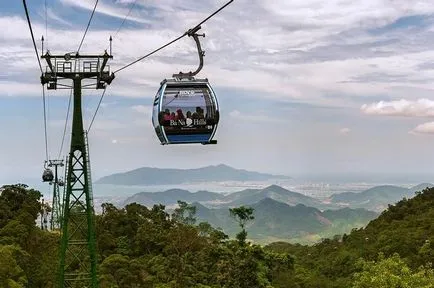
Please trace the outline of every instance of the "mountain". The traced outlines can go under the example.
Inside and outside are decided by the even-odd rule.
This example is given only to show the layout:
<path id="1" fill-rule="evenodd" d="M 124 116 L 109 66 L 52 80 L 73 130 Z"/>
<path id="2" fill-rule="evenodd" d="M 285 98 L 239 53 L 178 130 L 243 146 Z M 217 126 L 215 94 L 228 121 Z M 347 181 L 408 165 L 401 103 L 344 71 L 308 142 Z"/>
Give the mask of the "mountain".
<path id="1" fill-rule="evenodd" d="M 166 206 L 176 204 L 178 199 L 189 203 L 197 202 L 211 208 L 216 208 L 233 207 L 243 205 L 251 205 L 264 199 L 268 198 L 294 206 L 298 204 L 302 204 L 306 206 L 315 207 L 320 209 L 328 207 L 333 205 L 326 205 L 314 198 L 309 197 L 297 192 L 293 192 L 276 185 L 271 185 L 262 189 L 248 189 L 241 191 L 232 193 L 228 195 L 205 191 L 201 191 L 194 193 L 180 189 L 172 189 L 162 192 L 143 192 L 135 194 L 125 200 L 124 205 L 135 202 L 149 207 L 155 204 L 162 204 Z"/>
<path id="2" fill-rule="evenodd" d="M 250 206 L 254 209 L 254 217 L 256 218 L 245 227 L 248 232 L 249 238 L 261 242 L 267 242 L 267 239 L 278 239 L 289 240 L 295 238 L 300 238 L 316 234 L 327 235 L 331 236 L 338 233 L 348 232 L 355 227 L 361 227 L 379 215 L 375 212 L 359 209 L 355 210 L 347 208 L 338 210 L 329 210 L 322 212 L 318 209 L 300 204 L 293 206 L 267 198 L 265 198 Z M 230 215 L 228 208 L 210 209 L 199 203 L 193 203 L 192 205 L 196 206 L 196 216 L 198 222 L 206 221 L 213 226 L 222 228 L 224 232 L 232 236 L 239 232 L 239 228 L 237 224 Z"/>
<path id="3" fill-rule="evenodd" d="M 434 282 L 433 271 L 429 273 L 418 272 L 423 266 L 430 267 L 434 257 L 434 188 L 420 190 L 425 184 L 408 189 L 420 192 L 410 199 L 403 199 L 390 206 L 362 229 L 355 229 L 350 233 L 324 240 L 312 246 L 277 242 L 268 245 L 265 249 L 277 252 L 286 252 L 293 255 L 299 268 L 293 272 L 291 276 L 286 275 L 281 279 L 282 283 L 297 283 L 296 287 L 416 287 L 433 287 Z M 373 264 L 372 260 L 376 260 L 377 264 L 383 260 L 383 271 L 374 270 L 373 274 L 367 278 L 368 283 L 364 285 L 353 285 L 354 273 L 359 272 L 361 267 L 358 263 L 361 257 Z M 431 285 L 416 283 L 405 285 L 401 279 L 410 279 L 412 273 L 419 273 L 421 279 L 425 278 Z M 385 276 L 394 280 L 394 285 L 387 283 Z M 395 261 L 398 256 L 400 261 Z M 374 268 L 371 264 L 369 269 Z M 379 284 L 378 279 L 383 282 Z M 396 258 L 392 262 L 392 257 Z"/>
<path id="4" fill-rule="evenodd" d="M 316 207 L 320 207 L 324 205 L 318 200 L 314 198 L 295 192 L 288 190 L 277 185 L 271 185 L 267 187 L 262 189 L 248 189 L 238 192 L 232 193 L 228 195 L 219 202 L 220 207 L 224 205 L 233 207 L 234 206 L 246 205 L 250 205 L 258 202 L 264 199 L 269 198 L 281 202 L 285 203 L 292 206 L 299 204 L 303 204 L 307 206 Z"/>
<path id="5" fill-rule="evenodd" d="M 214 166 L 210 166 L 194 169 L 166 169 L 145 167 L 122 173 L 113 174 L 102 178 L 94 183 L 98 184 L 127 185 L 163 185 L 190 183 L 196 182 L 235 181 L 263 181 L 271 179 L 292 179 L 288 176 L 274 175 L 244 170 L 240 169 L 236 169 L 226 165 L 221 164 Z"/>
<path id="6" fill-rule="evenodd" d="M 137 203 L 149 207 L 160 204 L 167 206 L 177 204 L 178 199 L 179 200 L 190 203 L 195 202 L 205 202 L 217 200 L 224 198 L 224 195 L 217 193 L 205 191 L 200 191 L 193 193 L 186 190 L 180 189 L 172 189 L 162 192 L 143 192 L 135 194 L 128 198 L 124 201 L 124 205 L 136 202 Z"/>
<path id="7" fill-rule="evenodd" d="M 434 184 L 428 183 L 424 183 L 417 185 L 413 187 L 412 187 L 408 189 L 414 193 L 416 192 L 420 192 L 426 189 L 426 188 L 430 188 L 434 187 Z"/>
<path id="8" fill-rule="evenodd" d="M 354 208 L 363 208 L 374 211 L 381 211 L 387 208 L 388 204 L 393 204 L 405 197 L 406 198 L 412 198 L 416 191 L 420 191 L 428 187 L 434 187 L 434 185 L 429 183 L 424 183 L 410 188 L 388 185 L 377 186 L 358 193 L 352 192 L 348 192 L 337 194 L 333 194 L 330 198 L 331 203 L 339 205 L 345 205 Z"/>
<path id="9" fill-rule="evenodd" d="M 235 207 L 243 205 L 252 205 L 268 198 L 291 206 L 295 206 L 299 204 L 309 207 L 313 207 L 322 211 L 341 209 L 340 211 L 349 211 L 341 208 L 346 207 L 354 209 L 364 209 L 377 212 L 380 212 L 387 208 L 389 204 L 393 204 L 405 197 L 406 198 L 412 198 L 416 191 L 420 191 L 427 187 L 434 187 L 433 184 L 425 183 L 409 188 L 387 185 L 377 186 L 358 193 L 351 192 L 335 194 L 326 202 L 304 195 L 300 193 L 291 191 L 277 185 L 273 185 L 260 189 L 247 189 L 226 195 L 207 191 L 201 191 L 194 193 L 180 189 L 172 189 L 162 192 L 143 192 L 135 194 L 125 200 L 124 205 L 135 202 L 150 207 L 156 204 L 162 204 L 166 206 L 177 204 L 177 199 L 189 203 L 197 202 L 208 208 L 222 208 Z"/>

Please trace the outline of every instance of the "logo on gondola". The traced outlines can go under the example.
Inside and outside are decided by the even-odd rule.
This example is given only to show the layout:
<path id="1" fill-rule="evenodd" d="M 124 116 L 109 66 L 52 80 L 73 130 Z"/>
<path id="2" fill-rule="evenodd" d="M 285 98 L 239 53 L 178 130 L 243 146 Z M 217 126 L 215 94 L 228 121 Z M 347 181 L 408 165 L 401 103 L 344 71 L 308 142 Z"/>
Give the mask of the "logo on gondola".
<path id="1" fill-rule="evenodd" d="M 203 126 L 207 124 L 206 120 L 204 119 L 194 119 L 188 118 L 184 120 L 170 120 L 170 126 L 184 126 L 189 127 L 196 126 Z"/>
<path id="2" fill-rule="evenodd" d="M 195 93 L 195 91 L 193 90 L 180 90 L 179 93 L 180 96 L 193 96 Z"/>

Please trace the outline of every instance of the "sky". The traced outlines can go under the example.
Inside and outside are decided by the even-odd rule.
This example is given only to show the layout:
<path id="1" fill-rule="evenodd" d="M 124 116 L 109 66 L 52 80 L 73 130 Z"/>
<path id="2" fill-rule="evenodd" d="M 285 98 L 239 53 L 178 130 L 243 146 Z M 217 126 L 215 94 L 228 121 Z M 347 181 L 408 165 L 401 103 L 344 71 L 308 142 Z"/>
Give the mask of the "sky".
<path id="1" fill-rule="evenodd" d="M 349 1 L 345 0 L 272 0 L 236 0 L 204 24 L 199 32 L 206 35 L 200 39 L 205 52 L 204 67 L 197 77 L 208 78 L 218 97 L 221 118 L 216 135 L 218 145 L 160 145 L 151 123 L 151 106 L 161 81 L 180 71 L 188 72 L 197 68 L 198 60 L 195 43 L 191 37 L 186 37 L 151 56 L 117 73 L 107 91 L 89 135 L 91 165 L 93 180 L 109 174 L 144 167 L 193 168 L 223 163 L 236 168 L 294 176 L 305 175 L 387 173 L 403 175 L 418 174 L 433 175 L 434 167 L 434 81 L 434 1 L 382 0 Z M 0 5 L 0 58 L 2 65 L 0 79 L 0 184 L 41 178 L 45 152 L 42 94 L 39 69 L 21 1 L 2 1 Z M 109 63 L 111 71 L 133 61 L 181 35 L 227 2 L 222 0 L 137 0 L 126 21 L 121 25 L 131 6 L 133 0 L 100 0 L 80 53 L 102 54 L 109 46 L 109 36 L 113 37 L 112 49 L 113 59 Z M 44 50 L 49 49 L 52 54 L 62 54 L 77 50 L 94 5 L 94 0 L 47 0 L 43 1 L 27 1 L 39 53 L 41 49 L 41 35 L 45 37 Z M 47 120 L 50 158 L 65 157 L 69 147 L 71 124 L 69 120 L 64 148 L 60 151 L 68 104 L 69 90 L 49 90 L 47 94 Z M 85 90 L 83 98 L 84 122 L 87 128 L 99 101 L 101 90 Z"/>

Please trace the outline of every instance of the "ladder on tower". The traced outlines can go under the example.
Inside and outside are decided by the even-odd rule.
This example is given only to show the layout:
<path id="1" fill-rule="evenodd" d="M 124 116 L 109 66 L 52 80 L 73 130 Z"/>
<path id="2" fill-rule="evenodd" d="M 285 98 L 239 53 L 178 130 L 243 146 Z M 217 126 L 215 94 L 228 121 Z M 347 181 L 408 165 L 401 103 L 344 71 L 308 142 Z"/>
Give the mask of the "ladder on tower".
<path id="1" fill-rule="evenodd" d="M 66 163 L 64 171 L 65 172 L 64 176 L 65 184 L 63 187 L 63 191 L 61 199 L 59 199 L 61 205 L 60 206 L 60 228 L 61 231 L 63 223 L 65 206 L 65 196 L 67 188 L 67 184 L 66 179 L 67 181 L 69 167 L 68 162 L 68 156 L 66 156 L 65 163 Z M 60 197 L 60 192 L 59 195 Z"/>
<path id="2" fill-rule="evenodd" d="M 87 152 L 85 152 L 87 156 L 87 176 L 86 174 L 87 179 L 89 194 L 90 201 L 91 203 L 92 209 L 94 209 L 92 186 L 91 175 L 90 156 L 89 149 L 88 136 L 88 132 L 86 131 L 84 131 L 85 151 Z"/>

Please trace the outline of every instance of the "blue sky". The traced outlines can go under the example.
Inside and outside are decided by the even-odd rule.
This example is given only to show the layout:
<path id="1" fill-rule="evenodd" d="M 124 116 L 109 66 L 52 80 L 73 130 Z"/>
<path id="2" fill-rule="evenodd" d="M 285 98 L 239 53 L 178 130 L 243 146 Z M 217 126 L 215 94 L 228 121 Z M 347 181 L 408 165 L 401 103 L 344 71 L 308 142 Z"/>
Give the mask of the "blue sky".
<path id="1" fill-rule="evenodd" d="M 118 73 L 108 89 L 90 136 L 93 179 L 109 174 L 143 166 L 187 168 L 223 163 L 239 168 L 296 176 L 326 173 L 431 173 L 434 169 L 433 153 L 434 115 L 434 1 L 380 1 L 306 0 L 286 1 L 236 0 L 202 27 L 201 32 L 207 35 L 200 41 L 206 53 L 204 67 L 198 76 L 209 79 L 218 96 L 222 117 L 216 136 L 220 144 L 212 146 L 160 146 L 151 124 L 151 104 L 161 81 L 176 72 L 195 70 L 198 61 L 194 41 L 187 37 L 152 56 Z M 40 177 L 45 156 L 40 75 L 21 1 L 3 1 L 0 10 L 0 58 L 3 70 L 0 74 L 0 124 L 0 184 Z M 224 0 L 138 0 L 128 19 L 120 31 L 116 33 L 131 4 L 131 0 L 100 0 L 92 23 L 82 48 L 81 53 L 102 53 L 108 46 L 109 35 L 114 36 L 112 69 L 116 69 L 177 37 L 224 4 Z M 39 39 L 44 34 L 46 47 L 53 53 L 60 54 L 77 50 L 95 0 L 47 0 L 47 11 L 43 1 L 27 1 L 35 35 Z M 58 156 L 68 102 L 68 90 L 48 91 L 49 154 L 52 159 Z M 99 100 L 100 91 L 85 90 L 83 105 L 86 128 Z M 70 122 L 62 157 L 69 148 Z"/>

